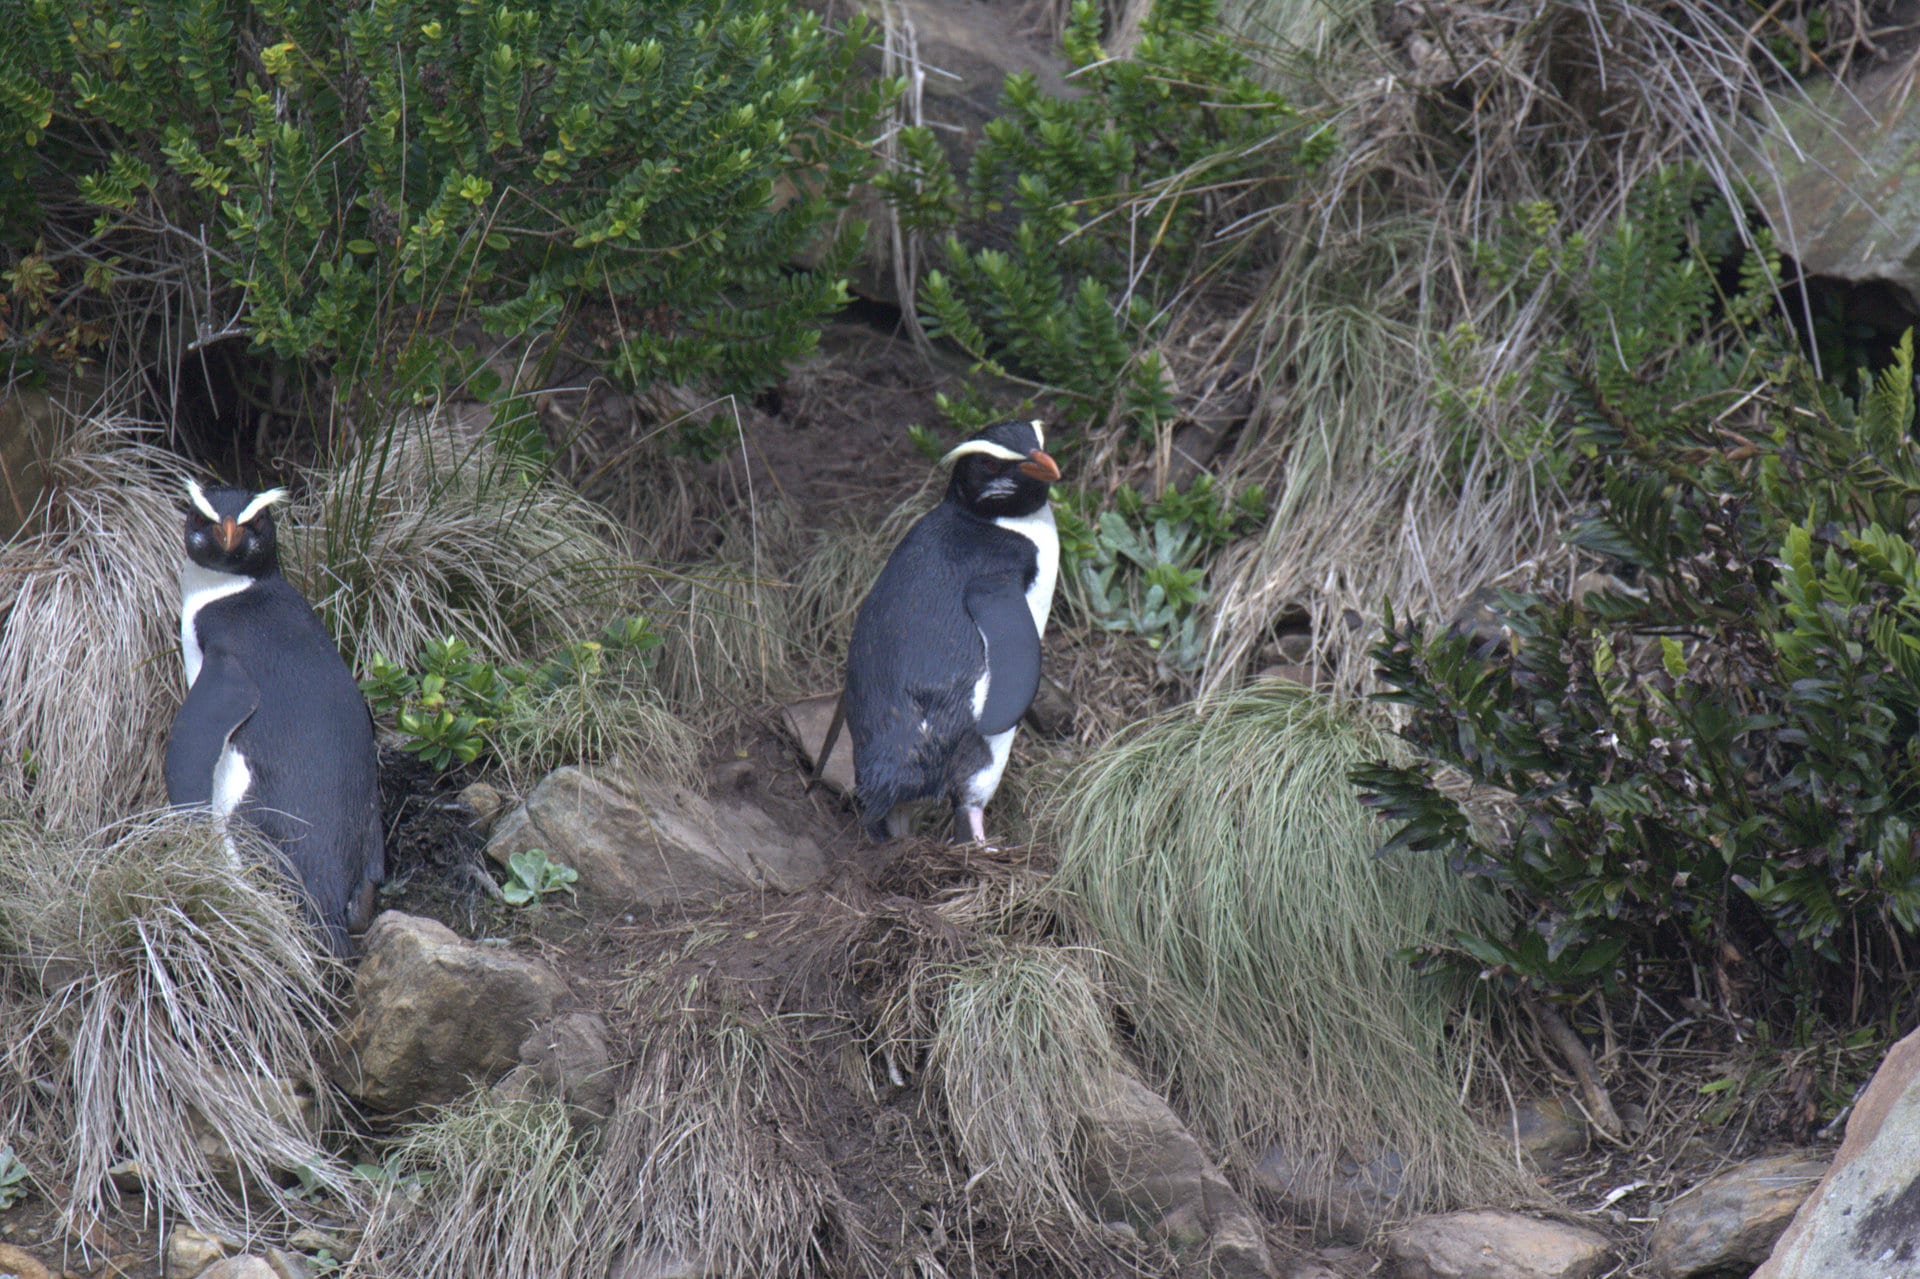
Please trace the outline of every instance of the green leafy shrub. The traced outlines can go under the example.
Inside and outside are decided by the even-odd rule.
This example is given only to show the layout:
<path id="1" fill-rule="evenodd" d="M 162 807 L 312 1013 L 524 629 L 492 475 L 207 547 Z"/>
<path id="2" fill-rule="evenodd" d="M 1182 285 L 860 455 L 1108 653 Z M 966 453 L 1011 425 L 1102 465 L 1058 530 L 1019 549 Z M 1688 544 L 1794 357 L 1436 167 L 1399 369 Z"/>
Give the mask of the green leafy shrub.
<path id="1" fill-rule="evenodd" d="M 872 34 L 858 19 L 842 34 L 785 0 L 574 0 L 520 7 L 463 0 L 381 0 L 347 7 L 324 0 L 162 0 L 132 7 L 101 0 L 26 0 L 0 8 L 0 46 L 17 51 L 0 70 L 0 141 L 7 148 L 0 216 L 7 243 L 32 245 L 44 226 L 59 227 L 59 252 L 40 248 L 10 263 L 40 321 L 13 325 L 19 345 L 42 346 L 131 293 L 157 289 L 174 312 L 200 318 L 199 340 L 239 333 L 278 355 L 406 379 L 414 338 L 473 315 L 493 334 L 520 336 L 560 331 L 584 297 L 611 304 L 613 317 L 586 336 L 611 367 L 631 382 L 706 380 L 751 387 L 812 347 L 815 322 L 843 303 L 841 273 L 858 246 L 858 227 L 844 227 L 811 271 L 787 272 L 796 251 L 816 241 L 870 165 L 866 146 L 893 86 L 854 79 L 855 61 Z"/>
<path id="2" fill-rule="evenodd" d="M 1216 491 L 1211 477 L 1201 476 L 1186 491 L 1170 491 L 1150 501 L 1129 486 L 1117 490 L 1110 506 L 1100 510 L 1091 494 L 1067 490 L 1056 506 L 1067 599 L 1099 629 L 1139 635 L 1175 669 L 1189 672 L 1198 666 L 1206 648 L 1198 610 L 1209 599 L 1205 583 L 1211 556 L 1228 543 L 1265 522 L 1266 498 L 1261 486 L 1249 486 L 1231 499 Z"/>
<path id="3" fill-rule="evenodd" d="M 1551 987 L 1611 980 L 1622 962 L 1720 961 L 1729 951 L 1790 969 L 1802 995 L 1851 966 L 1853 981 L 1907 953 L 1920 919 L 1920 577 L 1911 532 L 1920 504 L 1920 451 L 1914 441 L 1911 338 L 1881 378 L 1852 398 L 1820 382 L 1770 310 L 1767 255 L 1753 252 L 1733 272 L 1728 217 L 1690 173 L 1654 182 L 1602 244 L 1578 292 L 1579 326 L 1564 359 L 1548 371 L 1598 489 L 1595 509 L 1573 540 L 1612 562 L 1616 586 L 1569 599 L 1508 594 L 1499 611 L 1504 641 L 1391 617 L 1375 654 L 1388 699 L 1409 710 L 1404 734 L 1432 763 L 1359 769 L 1356 778 L 1399 827 L 1392 847 L 1439 850 L 1511 889 L 1526 913 L 1513 931 L 1457 939 L 1476 961 Z M 1456 790 L 1441 790 L 1434 762 L 1460 770 L 1510 810 L 1504 831 L 1471 820 Z"/>
<path id="4" fill-rule="evenodd" d="M 652 694 L 649 677 L 654 651 L 663 641 L 644 618 L 631 618 L 608 625 L 597 640 L 573 641 L 540 666 L 490 662 L 459 638 L 449 637 L 424 644 L 411 670 L 376 654 L 361 685 L 377 715 L 390 715 L 410 750 L 441 771 L 478 763 L 502 768 L 517 781 L 528 782 L 556 766 L 621 758 L 660 765 L 669 773 L 683 772 L 694 750 L 687 730 L 670 716 Z"/>
<path id="5" fill-rule="evenodd" d="M 878 179 L 905 227 L 943 239 L 944 268 L 925 275 L 917 301 L 927 332 L 953 342 L 993 371 L 1026 379 L 1067 398 L 1069 414 L 1091 423 L 1126 421 L 1148 431 L 1173 417 L 1172 394 L 1154 340 L 1166 328 L 1166 308 L 1185 281 L 1217 267 L 1232 247 L 1214 235 L 1251 205 L 1251 191 L 1273 170 L 1272 137 L 1298 135 L 1295 163 L 1318 163 L 1331 144 L 1331 133 L 1305 128 L 1289 104 L 1251 79 L 1244 46 L 1218 27 L 1212 0 L 1161 0 L 1152 6 L 1131 52 L 1111 58 L 1099 42 L 1099 8 L 1078 0 L 1062 40 L 1076 93 L 1052 96 L 1027 72 L 1007 77 L 1002 115 L 989 123 L 962 182 L 930 129 L 909 127 L 900 133 L 901 169 Z M 946 407 L 964 427 L 981 425 L 979 407 L 960 402 Z"/>

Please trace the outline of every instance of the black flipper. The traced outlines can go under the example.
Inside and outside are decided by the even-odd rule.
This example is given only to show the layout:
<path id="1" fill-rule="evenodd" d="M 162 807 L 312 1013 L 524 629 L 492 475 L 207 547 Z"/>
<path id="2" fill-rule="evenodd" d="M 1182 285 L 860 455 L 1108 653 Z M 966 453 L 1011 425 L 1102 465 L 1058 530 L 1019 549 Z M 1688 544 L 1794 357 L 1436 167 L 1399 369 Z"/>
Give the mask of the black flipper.
<path id="1" fill-rule="evenodd" d="M 985 737 L 1013 729 L 1032 702 L 1039 684 L 1041 657 L 1040 638 L 1018 577 L 1011 573 L 998 573 L 973 580 L 965 591 L 965 606 L 986 643 L 989 680 L 986 704 L 977 721 L 977 730 Z"/>
<path id="2" fill-rule="evenodd" d="M 201 671 L 176 715 L 166 751 L 164 770 L 168 801 L 177 807 L 210 803 L 215 766 L 234 732 L 252 715 L 259 705 L 259 690 L 240 663 L 229 654 L 213 650 L 205 655 Z"/>

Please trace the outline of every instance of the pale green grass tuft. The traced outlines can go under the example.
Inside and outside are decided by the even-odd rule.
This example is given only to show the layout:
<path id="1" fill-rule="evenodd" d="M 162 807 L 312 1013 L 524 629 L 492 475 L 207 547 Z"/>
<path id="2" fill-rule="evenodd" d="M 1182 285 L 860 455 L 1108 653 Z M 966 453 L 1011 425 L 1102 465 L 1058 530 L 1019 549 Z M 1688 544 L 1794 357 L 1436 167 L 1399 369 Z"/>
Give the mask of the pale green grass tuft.
<path id="1" fill-rule="evenodd" d="M 696 730 L 669 709 L 654 686 L 651 669 L 636 657 L 621 654 L 582 667 L 558 687 L 512 700 L 491 733 L 499 763 L 511 784 L 524 793 L 555 768 L 570 764 L 619 762 L 634 766 L 649 777 L 691 783 L 698 770 L 701 742 Z"/>
<path id="2" fill-rule="evenodd" d="M 794 694 L 790 586 L 778 576 L 778 567 L 798 535 L 797 516 L 781 503 L 768 503 L 730 527 L 712 557 L 675 575 L 662 574 L 662 591 L 653 614 L 668 638 L 657 666 L 657 683 L 669 706 L 700 723 L 738 710 L 741 705 Z"/>
<path id="3" fill-rule="evenodd" d="M 640 571 L 621 554 L 622 536 L 610 517 L 548 471 L 503 451 L 485 428 L 468 428 L 452 413 L 403 417 L 332 466 L 312 473 L 287 515 L 281 550 L 285 570 L 326 618 L 351 665 L 362 671 L 375 653 L 403 661 L 428 641 L 457 635 L 494 660 L 532 657 L 565 638 L 594 631 L 620 609 L 620 587 L 630 591 Z"/>
<path id="4" fill-rule="evenodd" d="M 575 1137 L 563 1102 L 503 1098 L 484 1089 L 405 1130 L 386 1159 L 380 1191 L 360 1244 L 342 1277 L 404 1275 L 414 1279 L 547 1279 L 577 1258 L 591 1205 L 592 1157 Z"/>
<path id="5" fill-rule="evenodd" d="M 610 1254 L 662 1270 L 695 1263 L 703 1273 L 781 1278 L 817 1274 L 827 1263 L 824 1240 L 841 1215 L 837 1182 L 813 1151 L 804 1068 L 782 1022 L 687 1006 L 697 995 L 690 989 L 667 995 L 641 1030 L 645 1039 L 626 1091 L 606 1131 L 593 1189 L 599 1210 L 582 1256 Z"/>
<path id="6" fill-rule="evenodd" d="M 52 826 L 88 829 L 164 799 L 160 763 L 167 725 L 185 687 L 178 651 L 179 571 L 183 533 L 177 461 L 156 446 L 156 433 L 120 420 L 86 420 L 71 427 L 48 461 L 49 484 L 25 531 L 0 549 L 0 793 Z"/>
<path id="7" fill-rule="evenodd" d="M 1512 1167 L 1464 1109 L 1461 1094 L 1479 1032 L 1463 983 L 1416 974 L 1399 951 L 1496 920 L 1502 909 L 1491 895 L 1457 877 L 1439 857 L 1376 854 L 1386 835 L 1346 782 L 1351 766 L 1393 754 L 1391 737 L 1320 697 L 1268 682 L 1151 720 L 1095 753 L 1070 779 L 1058 819 L 1061 853 L 1054 886 L 1063 912 L 1078 919 L 1090 947 L 1112 957 L 1110 979 L 1123 996 L 1139 1044 L 1170 1080 L 1189 1121 L 1243 1173 L 1278 1146 L 1326 1190 L 1326 1171 L 1344 1156 L 1362 1164 L 1392 1153 L 1404 1162 L 1405 1213 L 1519 1194 Z"/>
<path id="8" fill-rule="evenodd" d="M 1040 1239 L 1091 1230 L 1096 1226 L 1085 1205 L 1084 1124 L 1125 1068 L 1110 1025 L 1109 1002 L 1070 953 L 1051 946 L 1015 944 L 994 947 L 939 974 L 942 987 L 927 1064 L 958 1153 L 970 1174 L 969 1193 L 984 1198 L 1011 1227 Z"/>
<path id="9" fill-rule="evenodd" d="M 329 967 L 270 852 L 237 830 L 244 867 L 203 817 L 168 813 L 133 819 L 84 840 L 57 839 L 18 821 L 0 828 L 0 948 L 33 1012 L 7 1034 L 0 1108 L 11 1131 L 29 1134 L 72 1191 L 63 1206 L 68 1227 L 82 1233 L 124 1205 L 106 1171 L 125 1160 L 141 1167 L 148 1209 L 204 1229 L 242 1236 L 311 1214 L 311 1206 L 282 1188 L 291 1173 L 351 1204 L 355 1195 L 345 1171 L 318 1143 L 316 1134 L 329 1123 L 329 1091 L 310 1044 L 336 1012 L 327 985 Z M 230 1154 L 224 1166 L 200 1141 L 209 1131 Z"/>

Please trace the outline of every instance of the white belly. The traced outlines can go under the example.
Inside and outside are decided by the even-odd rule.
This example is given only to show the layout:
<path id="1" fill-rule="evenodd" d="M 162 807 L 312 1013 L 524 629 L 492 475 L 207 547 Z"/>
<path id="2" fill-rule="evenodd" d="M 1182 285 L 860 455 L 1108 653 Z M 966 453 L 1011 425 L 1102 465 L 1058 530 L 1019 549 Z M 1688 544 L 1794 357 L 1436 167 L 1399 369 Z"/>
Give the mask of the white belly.
<path id="1" fill-rule="evenodd" d="M 238 865 L 239 855 L 228 828 L 229 819 L 246 797 L 252 778 L 246 759 L 238 748 L 228 742 L 217 761 L 213 772 L 210 807 L 230 857 Z"/>
<path id="2" fill-rule="evenodd" d="M 1053 512 L 1049 504 L 1030 516 L 997 518 L 994 524 L 1025 537 L 1035 545 L 1037 560 L 1036 576 L 1026 592 L 1026 597 L 1038 634 L 1044 636 L 1056 586 L 1059 561 L 1059 541 Z"/>
<path id="3" fill-rule="evenodd" d="M 984 807 L 996 791 L 1007 765 L 1013 740 L 1018 730 L 1017 726 L 984 738 L 991 752 L 991 762 L 966 780 L 963 798 L 966 805 L 972 807 Z"/>
<path id="4" fill-rule="evenodd" d="M 195 619 L 198 612 L 208 604 L 244 590 L 253 584 L 253 579 L 208 569 L 189 561 L 181 571 L 182 600 L 181 629 L 182 650 L 187 686 L 191 687 L 197 679 L 203 656 L 195 628 Z"/>

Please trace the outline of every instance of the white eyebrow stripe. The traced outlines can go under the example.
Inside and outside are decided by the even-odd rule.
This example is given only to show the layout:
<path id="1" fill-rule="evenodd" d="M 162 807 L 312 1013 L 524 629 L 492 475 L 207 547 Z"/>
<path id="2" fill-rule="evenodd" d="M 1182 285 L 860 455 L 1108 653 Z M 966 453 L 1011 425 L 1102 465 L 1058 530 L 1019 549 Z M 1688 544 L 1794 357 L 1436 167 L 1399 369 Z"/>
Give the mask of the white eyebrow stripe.
<path id="1" fill-rule="evenodd" d="M 1023 462 L 1029 460 L 1026 456 L 1006 447 L 985 439 L 972 439 L 958 445 L 940 460 L 943 465 L 966 455 L 979 454 L 1015 462 Z"/>
<path id="2" fill-rule="evenodd" d="M 192 504 L 207 518 L 217 523 L 220 519 L 196 480 L 188 478 L 186 482 Z"/>
<path id="3" fill-rule="evenodd" d="M 283 488 L 274 488 L 258 495 L 235 517 L 238 524 L 247 524 L 263 510 L 272 505 L 286 499 L 288 491 Z"/>
<path id="4" fill-rule="evenodd" d="M 1043 420 L 1035 419 L 1029 423 L 1035 433 L 1038 450 L 1045 451 L 1044 426 Z"/>

